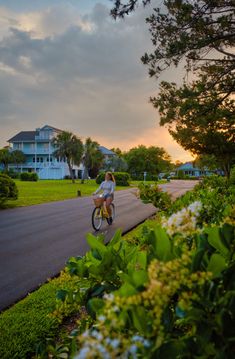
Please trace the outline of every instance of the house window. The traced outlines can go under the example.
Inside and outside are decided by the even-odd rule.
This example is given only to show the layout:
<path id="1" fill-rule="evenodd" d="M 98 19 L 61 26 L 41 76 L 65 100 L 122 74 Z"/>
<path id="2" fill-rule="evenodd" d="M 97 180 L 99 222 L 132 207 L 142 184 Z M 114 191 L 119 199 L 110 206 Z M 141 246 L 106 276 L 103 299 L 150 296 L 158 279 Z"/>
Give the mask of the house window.
<path id="1" fill-rule="evenodd" d="M 41 157 L 40 160 L 41 163 L 43 163 L 43 157 Z"/>

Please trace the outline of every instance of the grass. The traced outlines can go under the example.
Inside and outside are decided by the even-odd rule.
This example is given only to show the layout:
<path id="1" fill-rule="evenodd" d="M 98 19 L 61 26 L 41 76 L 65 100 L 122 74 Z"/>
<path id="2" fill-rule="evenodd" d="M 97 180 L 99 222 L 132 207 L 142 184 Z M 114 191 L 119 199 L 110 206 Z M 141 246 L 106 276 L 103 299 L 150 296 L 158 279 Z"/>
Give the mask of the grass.
<path id="1" fill-rule="evenodd" d="M 75 285 L 75 278 L 71 278 L 68 274 L 63 273 L 58 277 L 45 284 L 9 309 L 0 314 L 0 358 L 3 359 L 17 358 L 21 359 L 32 357 L 28 355 L 36 351 L 36 346 L 40 341 L 57 334 L 61 321 L 51 314 L 56 308 L 56 293 L 59 288 L 70 288 Z"/>
<path id="2" fill-rule="evenodd" d="M 5 207 L 17 207 L 34 205 L 43 203 L 47 202 L 58 201 L 69 199 L 77 197 L 77 191 L 80 190 L 82 196 L 89 196 L 96 190 L 98 186 L 95 182 L 95 180 L 88 180 L 85 184 L 81 184 L 79 180 L 74 184 L 69 180 L 43 180 L 36 182 L 29 182 L 25 181 L 15 180 L 19 191 L 19 198 L 15 201 L 9 201 Z M 116 190 L 125 189 L 128 187 L 122 187 L 118 186 Z"/>
<path id="3" fill-rule="evenodd" d="M 70 180 L 41 180 L 37 182 L 29 182 L 25 181 L 15 180 L 19 191 L 19 198 L 15 201 L 10 201 L 6 203 L 5 208 L 27 206 L 39 204 L 48 202 L 65 200 L 77 197 L 77 191 L 80 190 L 82 196 L 89 196 L 96 190 L 98 186 L 94 180 L 88 180 L 85 184 L 81 184 L 79 179 L 74 185 Z M 132 181 L 130 186 L 137 186 L 141 181 Z M 129 187 L 116 186 L 116 190 L 128 189 Z"/>
<path id="4" fill-rule="evenodd" d="M 66 272 L 62 272 L 60 276 L 48 282 L 9 309 L 0 314 L 0 358 L 2 359 L 25 358 L 32 357 L 36 350 L 37 345 L 41 342 L 45 342 L 46 338 L 52 338 L 57 336 L 60 331 L 62 321 L 67 315 L 71 315 L 72 313 L 67 312 L 61 320 L 51 315 L 52 312 L 56 310 L 56 293 L 58 289 L 75 288 L 77 281 L 77 277 L 70 277 Z M 156 225 L 156 221 L 152 220 L 148 220 L 128 233 L 123 238 L 129 241 L 134 241 L 137 236 L 141 235 L 142 229 L 146 225 L 152 228 Z"/>

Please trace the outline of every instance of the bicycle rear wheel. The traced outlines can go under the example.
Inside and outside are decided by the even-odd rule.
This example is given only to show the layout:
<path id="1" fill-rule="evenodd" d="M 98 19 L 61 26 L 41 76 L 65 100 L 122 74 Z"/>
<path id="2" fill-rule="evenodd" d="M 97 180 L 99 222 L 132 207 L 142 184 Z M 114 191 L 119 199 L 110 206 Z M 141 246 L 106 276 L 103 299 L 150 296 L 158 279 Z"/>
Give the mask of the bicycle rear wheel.
<path id="1" fill-rule="evenodd" d="M 102 212 L 100 207 L 95 207 L 92 213 L 92 225 L 94 229 L 94 230 L 99 231 L 101 227 L 103 218 L 102 217 Z"/>

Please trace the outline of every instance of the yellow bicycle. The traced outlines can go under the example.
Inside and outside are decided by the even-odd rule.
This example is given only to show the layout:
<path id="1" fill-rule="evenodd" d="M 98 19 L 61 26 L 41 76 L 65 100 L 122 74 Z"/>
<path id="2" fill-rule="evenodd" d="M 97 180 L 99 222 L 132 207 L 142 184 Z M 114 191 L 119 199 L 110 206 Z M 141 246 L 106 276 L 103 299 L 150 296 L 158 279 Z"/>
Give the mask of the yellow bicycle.
<path id="1" fill-rule="evenodd" d="M 92 225 L 95 231 L 99 231 L 102 225 L 103 220 L 107 220 L 107 222 L 110 226 L 114 220 L 115 216 L 115 207 L 113 203 L 112 202 L 110 206 L 111 212 L 111 216 L 112 220 L 110 224 L 109 217 L 109 215 L 105 206 L 104 201 L 105 203 L 104 198 L 100 197 L 97 197 L 93 198 L 95 206 L 95 207 L 92 213 Z"/>

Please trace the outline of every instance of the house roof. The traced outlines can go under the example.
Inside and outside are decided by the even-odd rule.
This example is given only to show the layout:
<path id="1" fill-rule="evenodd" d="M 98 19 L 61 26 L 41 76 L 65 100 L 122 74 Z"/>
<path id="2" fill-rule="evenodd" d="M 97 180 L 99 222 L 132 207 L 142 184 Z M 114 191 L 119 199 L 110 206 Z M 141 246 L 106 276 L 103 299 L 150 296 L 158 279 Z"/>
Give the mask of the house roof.
<path id="1" fill-rule="evenodd" d="M 41 128 L 36 129 L 36 131 L 22 131 L 17 134 L 8 140 L 8 142 L 20 142 L 29 141 L 33 141 L 35 140 L 35 136 L 38 135 L 40 130 L 45 130 L 43 129 L 49 128 L 57 132 L 61 132 L 63 131 L 59 129 L 49 125 L 46 125 Z"/>
<path id="2" fill-rule="evenodd" d="M 195 171 L 199 170 L 199 168 L 195 166 L 194 166 L 192 162 L 187 162 L 183 164 L 176 169 L 179 170 L 195 170 L 193 171 L 197 170 Z"/>
<path id="3" fill-rule="evenodd" d="M 35 139 L 35 137 L 38 132 L 34 131 L 22 131 L 20 132 L 8 140 L 8 142 L 13 142 L 30 141 L 34 141 Z"/>
<path id="4" fill-rule="evenodd" d="M 46 125 L 41 128 L 39 129 L 42 130 L 46 128 L 49 128 L 54 130 L 58 132 L 62 132 L 62 130 L 55 127 L 48 125 Z"/>
<path id="5" fill-rule="evenodd" d="M 103 146 L 99 146 L 99 148 L 103 155 L 110 155 L 115 156 L 116 154 L 116 153 L 110 150 Z"/>

